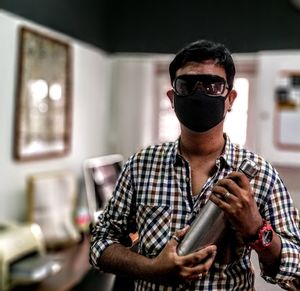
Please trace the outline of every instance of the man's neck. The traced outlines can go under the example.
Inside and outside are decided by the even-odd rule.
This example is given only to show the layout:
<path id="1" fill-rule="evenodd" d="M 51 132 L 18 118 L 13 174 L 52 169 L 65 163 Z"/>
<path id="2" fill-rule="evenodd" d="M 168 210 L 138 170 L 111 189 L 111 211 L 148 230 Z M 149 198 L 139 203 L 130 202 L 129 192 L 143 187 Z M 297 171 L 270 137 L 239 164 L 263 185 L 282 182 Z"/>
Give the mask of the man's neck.
<path id="1" fill-rule="evenodd" d="M 219 128 L 221 129 L 216 129 L 209 132 L 203 133 L 194 133 L 190 132 L 182 131 L 180 139 L 180 150 L 183 156 L 189 160 L 193 158 L 211 159 L 215 159 L 222 154 L 225 144 L 225 140 L 223 134 L 223 128 Z"/>

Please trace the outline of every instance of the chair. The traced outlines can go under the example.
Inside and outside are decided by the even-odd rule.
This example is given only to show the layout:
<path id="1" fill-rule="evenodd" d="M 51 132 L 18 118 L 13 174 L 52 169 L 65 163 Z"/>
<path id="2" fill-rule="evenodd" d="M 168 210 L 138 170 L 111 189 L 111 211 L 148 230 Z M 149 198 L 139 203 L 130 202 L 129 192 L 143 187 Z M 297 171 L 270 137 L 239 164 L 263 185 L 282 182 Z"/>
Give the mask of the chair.
<path id="1" fill-rule="evenodd" d="M 27 220 L 32 223 L 34 222 L 40 225 L 44 236 L 47 249 L 54 249 L 64 247 L 80 241 L 81 237 L 78 230 L 75 225 L 74 220 L 74 213 L 76 205 L 77 191 L 76 180 L 72 172 L 66 171 L 53 171 L 47 172 L 33 174 L 27 177 L 27 188 L 26 192 L 27 200 Z"/>

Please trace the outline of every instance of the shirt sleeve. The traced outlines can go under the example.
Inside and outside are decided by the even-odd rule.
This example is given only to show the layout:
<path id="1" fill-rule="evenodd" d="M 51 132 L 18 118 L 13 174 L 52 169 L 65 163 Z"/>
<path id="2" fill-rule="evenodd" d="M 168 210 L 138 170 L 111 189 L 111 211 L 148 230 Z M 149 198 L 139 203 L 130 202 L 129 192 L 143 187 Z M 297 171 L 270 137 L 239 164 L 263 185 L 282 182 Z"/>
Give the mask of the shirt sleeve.
<path id="1" fill-rule="evenodd" d="M 276 181 L 270 195 L 269 200 L 265 209 L 267 214 L 266 219 L 271 223 L 274 230 L 281 238 L 282 245 L 280 265 L 278 273 L 272 278 L 263 273 L 263 267 L 261 264 L 262 276 L 267 282 L 276 283 L 283 287 L 285 286 L 294 280 L 299 280 L 300 276 L 300 271 L 299 267 L 300 263 L 300 236 L 299 225 L 300 225 L 298 209 L 294 205 L 291 197 L 285 186 L 276 172 Z"/>
<path id="2" fill-rule="evenodd" d="M 131 242 L 129 235 L 134 228 L 133 220 L 134 220 L 132 208 L 135 206 L 131 180 L 129 160 L 125 165 L 116 184 L 112 197 L 104 211 L 99 217 L 91 231 L 90 261 L 90 262 L 93 267 L 100 269 L 99 260 L 102 254 L 107 247 L 115 243 L 119 243 L 128 246 L 132 243 Z"/>

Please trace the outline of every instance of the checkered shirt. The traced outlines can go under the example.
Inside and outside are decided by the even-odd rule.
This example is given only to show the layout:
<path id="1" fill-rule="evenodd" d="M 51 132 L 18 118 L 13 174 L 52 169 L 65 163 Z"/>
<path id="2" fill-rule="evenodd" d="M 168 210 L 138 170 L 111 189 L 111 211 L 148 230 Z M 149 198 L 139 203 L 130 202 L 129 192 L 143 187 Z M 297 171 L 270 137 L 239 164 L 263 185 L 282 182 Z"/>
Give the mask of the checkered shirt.
<path id="1" fill-rule="evenodd" d="M 115 243 L 125 244 L 128 239 L 128 234 L 136 229 L 139 235 L 138 252 L 142 255 L 152 259 L 158 255 L 175 232 L 190 223 L 201 210 L 211 193 L 211 189 L 216 182 L 238 168 L 244 158 L 248 158 L 252 160 L 259 166 L 260 170 L 256 177 L 250 182 L 255 194 L 255 198 L 261 215 L 265 219 L 269 221 L 275 231 L 281 237 L 282 247 L 280 269 L 274 278 L 268 277 L 262 272 L 262 276 L 271 283 L 278 283 L 283 286 L 288 281 L 300 276 L 300 246 L 299 217 L 298 210 L 294 207 L 292 199 L 277 172 L 269 163 L 259 156 L 230 142 L 226 135 L 226 144 L 224 152 L 216 161 L 217 170 L 215 174 L 207 180 L 200 193 L 195 198 L 192 194 L 191 185 L 191 169 L 188 162 L 178 154 L 178 141 L 148 147 L 133 155 L 126 163 L 116 185 L 112 198 L 92 231 L 90 255 L 90 263 L 97 268 L 101 268 L 98 263 L 100 256 L 107 247 Z M 135 281 L 135 290 L 254 290 L 254 272 L 250 260 L 251 250 L 243 245 L 239 257 L 234 261 L 225 265 L 216 260 L 207 275 L 198 280 L 174 286 L 167 286 L 141 280 Z"/>

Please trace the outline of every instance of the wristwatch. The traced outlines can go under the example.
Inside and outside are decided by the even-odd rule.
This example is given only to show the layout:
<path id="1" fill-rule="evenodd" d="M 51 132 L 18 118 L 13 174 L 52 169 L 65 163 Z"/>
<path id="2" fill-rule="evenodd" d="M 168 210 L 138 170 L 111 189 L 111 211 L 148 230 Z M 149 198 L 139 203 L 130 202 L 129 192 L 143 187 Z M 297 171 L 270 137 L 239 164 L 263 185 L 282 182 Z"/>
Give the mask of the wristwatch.
<path id="1" fill-rule="evenodd" d="M 253 249 L 257 251 L 261 251 L 269 247 L 272 241 L 273 237 L 273 230 L 271 225 L 265 220 L 263 220 L 263 224 L 262 225 L 254 236 L 247 240 L 247 245 Z"/>

